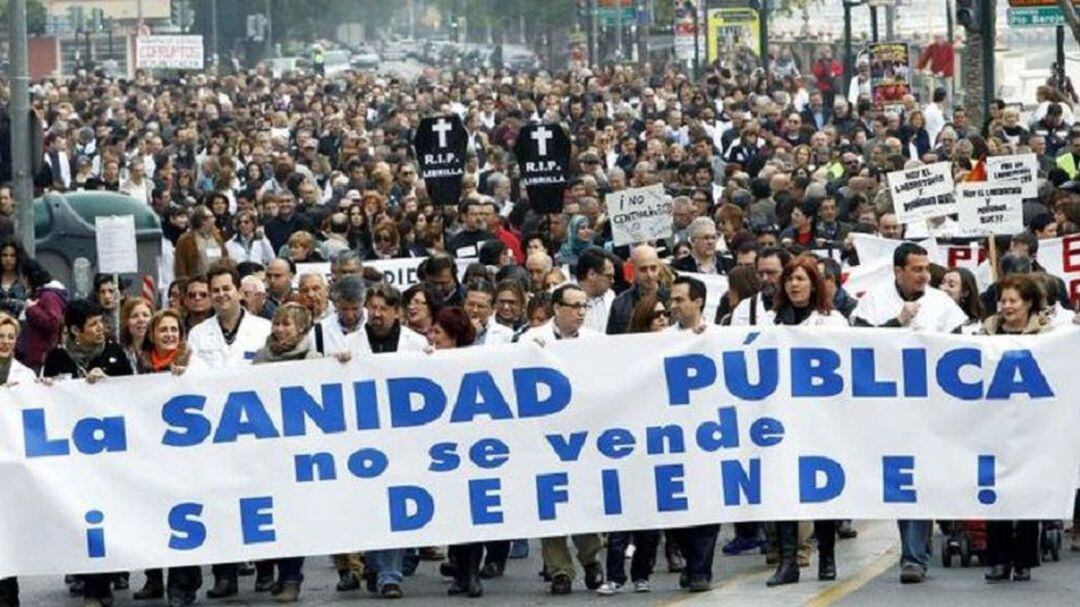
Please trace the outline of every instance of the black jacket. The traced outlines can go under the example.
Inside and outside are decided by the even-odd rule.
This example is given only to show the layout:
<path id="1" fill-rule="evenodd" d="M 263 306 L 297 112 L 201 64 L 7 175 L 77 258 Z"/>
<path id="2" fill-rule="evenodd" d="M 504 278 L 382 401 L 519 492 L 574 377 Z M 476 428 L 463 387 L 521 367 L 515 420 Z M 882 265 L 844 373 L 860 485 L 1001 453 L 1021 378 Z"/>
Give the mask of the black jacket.
<path id="1" fill-rule="evenodd" d="M 671 264 L 671 268 L 680 272 L 684 272 L 699 273 L 699 265 L 693 255 L 688 255 L 680 259 L 674 260 Z M 718 252 L 715 254 L 714 263 L 716 269 L 719 274 L 725 274 L 734 266 L 735 260 Z"/>
<path id="2" fill-rule="evenodd" d="M 609 315 L 606 333 L 610 335 L 623 334 L 628 332 L 634 307 L 641 298 L 641 292 L 636 284 L 619 295 L 613 301 Z M 667 301 L 669 296 L 668 290 L 661 286 L 658 293 L 661 300 Z"/>
<path id="3" fill-rule="evenodd" d="M 134 372 L 125 353 L 120 345 L 111 341 L 106 343 L 105 347 L 101 355 L 92 360 L 86 368 L 80 368 L 64 347 L 56 347 L 47 354 L 42 371 L 42 377 L 56 377 L 67 373 L 73 378 L 83 378 L 92 368 L 101 368 L 109 377 L 133 375 Z"/>

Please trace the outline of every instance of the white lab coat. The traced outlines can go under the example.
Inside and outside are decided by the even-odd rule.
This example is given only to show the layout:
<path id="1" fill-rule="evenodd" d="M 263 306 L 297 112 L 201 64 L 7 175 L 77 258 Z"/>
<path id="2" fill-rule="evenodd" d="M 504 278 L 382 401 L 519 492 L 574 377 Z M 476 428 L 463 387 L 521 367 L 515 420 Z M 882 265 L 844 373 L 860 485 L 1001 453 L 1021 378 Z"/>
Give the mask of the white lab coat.
<path id="1" fill-rule="evenodd" d="M 24 384 L 30 384 L 35 382 L 36 378 L 34 371 L 19 362 L 13 358 L 11 362 L 11 367 L 9 371 L 7 385 Z"/>
<path id="2" fill-rule="evenodd" d="M 237 368 L 251 364 L 256 352 L 266 344 L 267 339 L 271 332 L 271 321 L 256 316 L 245 311 L 242 316 L 235 340 L 231 345 L 227 344 L 217 318 L 211 317 L 201 322 L 192 329 L 188 338 L 188 344 L 192 351 L 192 357 L 189 367 L 197 370 Z"/>
<path id="3" fill-rule="evenodd" d="M 731 326 L 772 326 L 774 323 L 775 311 L 766 308 L 760 294 L 742 300 L 731 314 Z M 755 322 L 751 324 L 751 305 L 756 305 L 757 309 Z"/>
<path id="4" fill-rule="evenodd" d="M 911 329 L 931 332 L 948 333 L 968 322 L 968 317 L 948 294 L 928 286 L 925 292 L 917 301 L 920 310 L 908 325 Z M 858 303 L 851 315 L 852 324 L 860 320 L 872 326 L 881 326 L 899 316 L 905 302 L 900 295 L 895 282 L 889 281 L 870 290 L 860 298 Z"/>
<path id="5" fill-rule="evenodd" d="M 545 323 L 537 327 L 531 329 L 522 334 L 517 341 L 520 343 L 534 343 L 539 341 L 546 345 L 557 341 L 554 330 L 554 321 L 550 320 Z M 579 329 L 577 339 L 591 339 L 598 338 L 604 335 L 604 334 L 583 326 Z"/>
<path id="6" fill-rule="evenodd" d="M 399 339 L 396 352 L 422 352 L 429 344 L 426 337 L 413 330 L 401 325 Z M 348 349 L 356 357 L 373 354 L 366 330 L 358 330 L 345 337 Z"/>
<path id="7" fill-rule="evenodd" d="M 513 341 L 514 334 L 513 330 L 496 322 L 494 313 L 489 318 L 483 335 L 476 341 L 476 345 L 492 345 L 507 344 Z"/>
<path id="8" fill-rule="evenodd" d="M 606 330 L 611 308 L 616 296 L 612 289 L 608 289 L 602 296 L 588 299 L 586 303 L 587 310 L 584 322 L 584 326 L 599 333 L 606 333 Z"/>
<path id="9" fill-rule="evenodd" d="M 365 334 L 364 325 L 366 319 L 362 318 L 357 327 L 353 332 L 346 334 L 342 328 L 336 312 L 328 315 L 316 324 L 321 327 L 322 339 L 322 346 L 320 353 L 327 356 L 331 356 L 350 350 L 347 336 L 355 334 Z M 313 345 L 318 343 L 315 337 L 315 331 L 313 327 L 311 337 Z"/>

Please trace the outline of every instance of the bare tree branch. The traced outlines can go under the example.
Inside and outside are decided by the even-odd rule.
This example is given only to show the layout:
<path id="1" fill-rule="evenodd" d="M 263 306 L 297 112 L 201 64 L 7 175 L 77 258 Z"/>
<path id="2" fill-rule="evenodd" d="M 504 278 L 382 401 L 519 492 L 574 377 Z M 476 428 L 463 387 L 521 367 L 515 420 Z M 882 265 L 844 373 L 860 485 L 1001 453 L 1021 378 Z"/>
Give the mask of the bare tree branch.
<path id="1" fill-rule="evenodd" d="M 1072 0 L 1057 0 L 1057 4 L 1064 16 L 1066 23 L 1070 29 L 1075 40 L 1080 44 L 1080 20 Z"/>

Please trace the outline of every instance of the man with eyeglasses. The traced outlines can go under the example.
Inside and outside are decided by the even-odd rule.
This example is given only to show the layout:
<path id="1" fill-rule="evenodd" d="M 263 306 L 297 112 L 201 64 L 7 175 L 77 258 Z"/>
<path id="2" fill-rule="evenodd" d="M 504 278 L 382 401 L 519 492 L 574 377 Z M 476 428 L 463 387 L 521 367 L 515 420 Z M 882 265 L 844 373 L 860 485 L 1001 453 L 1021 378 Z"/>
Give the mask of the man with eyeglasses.
<path id="1" fill-rule="evenodd" d="M 726 273 L 732 265 L 732 260 L 717 251 L 718 233 L 713 219 L 706 217 L 696 217 L 690 224 L 687 230 L 689 242 L 691 246 L 691 254 L 672 262 L 671 267 L 680 272 L 687 272 L 716 275 Z"/>
<path id="2" fill-rule="evenodd" d="M 604 251 L 597 247 L 591 247 L 582 252 L 575 268 L 575 279 L 587 296 L 584 326 L 599 333 L 605 333 L 612 304 L 616 297 L 612 287 L 615 277 L 614 264 Z"/>
<path id="3" fill-rule="evenodd" d="M 200 274 L 186 279 L 183 304 L 185 325 L 185 331 L 190 332 L 192 328 L 213 315 L 213 310 L 211 304 L 209 288 L 206 276 Z"/>
<path id="4" fill-rule="evenodd" d="M 553 313 L 551 320 L 522 334 L 518 341 L 523 344 L 544 346 L 566 339 L 597 339 L 600 334 L 584 326 L 588 298 L 582 287 L 576 284 L 568 283 L 555 289 L 552 295 Z M 576 573 L 566 536 L 547 537 L 541 540 L 545 572 L 551 577 L 550 592 L 554 595 L 570 594 Z M 578 559 L 584 570 L 586 587 L 594 591 L 604 583 L 604 573 L 598 557 L 604 545 L 602 535 L 597 533 L 573 534 L 572 539 L 577 551 Z"/>
<path id="5" fill-rule="evenodd" d="M 791 258 L 790 252 L 782 248 L 771 247 L 762 249 L 758 254 L 756 261 L 756 267 L 761 283 L 761 290 L 756 294 L 741 301 L 732 314 L 731 326 L 749 326 L 772 325 L 774 317 L 773 304 L 773 298 L 781 287 L 781 279 L 784 268 Z"/>

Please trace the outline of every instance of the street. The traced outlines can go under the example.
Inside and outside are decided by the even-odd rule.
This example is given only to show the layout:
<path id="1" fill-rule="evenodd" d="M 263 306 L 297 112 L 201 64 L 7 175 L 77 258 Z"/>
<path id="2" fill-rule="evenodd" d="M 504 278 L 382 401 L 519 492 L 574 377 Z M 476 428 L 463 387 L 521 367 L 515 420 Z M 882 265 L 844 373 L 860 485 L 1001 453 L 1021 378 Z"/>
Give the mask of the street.
<path id="1" fill-rule="evenodd" d="M 802 570 L 802 583 L 767 589 L 765 582 L 772 572 L 761 555 L 722 556 L 718 548 L 713 592 L 693 595 L 677 589 L 677 575 L 667 573 L 662 563 L 653 579 L 653 591 L 648 594 L 624 593 L 610 598 L 611 602 L 646 605 L 686 607 L 717 604 L 759 605 L 858 606 L 959 605 L 1010 606 L 1022 601 L 1031 605 L 1074 604 L 1080 591 L 1080 576 L 1076 575 L 1080 554 L 1065 551 L 1059 563 L 1048 563 L 1034 570 L 1032 582 L 991 585 L 984 582 L 982 566 L 942 568 L 936 551 L 926 584 L 902 587 L 898 581 L 899 544 L 894 521 L 865 521 L 854 524 L 861 533 L 857 539 L 838 542 L 838 580 L 827 584 L 816 580 L 816 560 Z M 485 596 L 475 604 L 523 606 L 573 604 L 603 600 L 577 580 L 572 596 L 552 597 L 538 574 L 541 568 L 538 542 L 533 541 L 528 559 L 509 561 L 507 575 L 501 579 L 485 581 Z M 347 604 L 378 599 L 362 590 L 343 594 L 335 591 L 337 576 L 327 556 L 307 559 L 300 604 L 314 606 Z M 422 606 L 447 599 L 463 603 L 468 599 L 446 597 L 448 582 L 438 574 L 438 563 L 423 562 L 415 575 L 404 582 L 405 598 L 398 604 Z M 81 600 L 69 597 L 61 580 L 55 577 L 21 578 L 23 606 L 78 606 Z M 276 604 L 269 595 L 252 593 L 253 577 L 241 578 L 241 595 L 221 602 L 204 599 L 205 588 L 212 582 L 208 568 L 198 604 L 259 606 Z M 164 601 L 137 602 L 129 600 L 130 593 L 142 586 L 143 574 L 133 572 L 130 592 L 117 593 L 117 604 L 162 605 Z M 721 541 L 730 540 L 731 526 L 725 526 Z M 941 535 L 935 538 L 935 547 L 940 547 Z"/>

